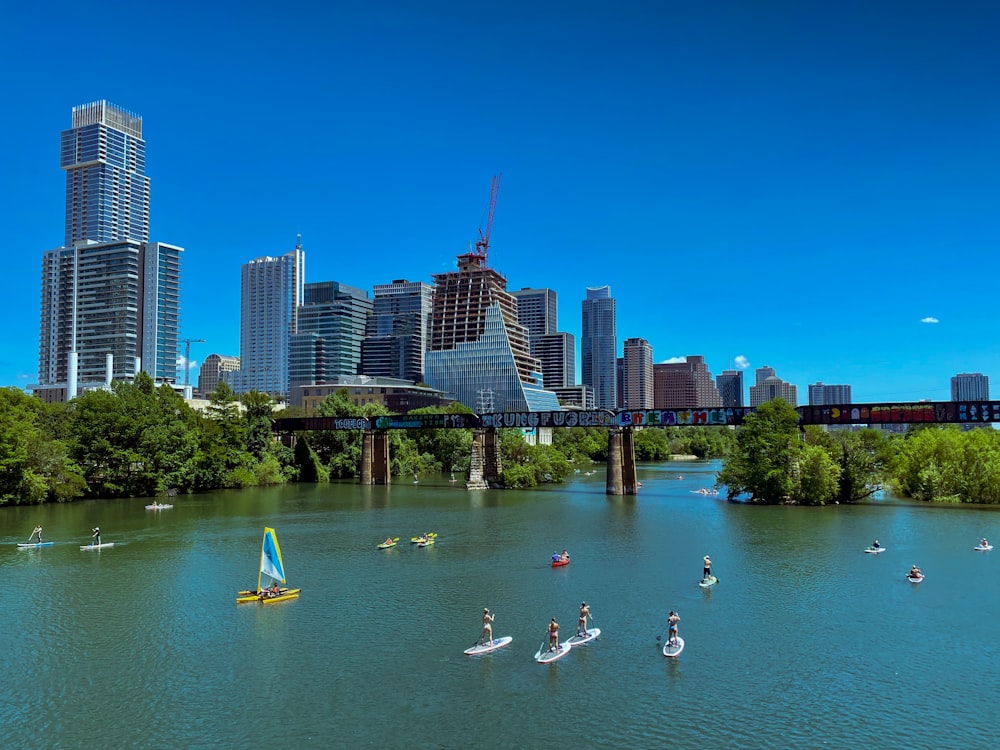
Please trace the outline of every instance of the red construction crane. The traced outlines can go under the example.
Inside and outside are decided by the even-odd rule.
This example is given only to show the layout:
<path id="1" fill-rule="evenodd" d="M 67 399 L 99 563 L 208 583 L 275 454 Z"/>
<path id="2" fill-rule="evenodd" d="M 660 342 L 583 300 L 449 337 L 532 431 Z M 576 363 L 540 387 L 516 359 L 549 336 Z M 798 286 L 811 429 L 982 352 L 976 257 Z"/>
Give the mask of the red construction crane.
<path id="1" fill-rule="evenodd" d="M 488 253 L 490 236 L 501 175 L 494 175 L 491 181 L 491 187 L 490 200 L 486 225 L 485 234 L 480 226 L 479 232 L 479 238 L 476 242 L 476 254 L 482 258 L 484 267 L 486 266 L 486 261 Z"/>

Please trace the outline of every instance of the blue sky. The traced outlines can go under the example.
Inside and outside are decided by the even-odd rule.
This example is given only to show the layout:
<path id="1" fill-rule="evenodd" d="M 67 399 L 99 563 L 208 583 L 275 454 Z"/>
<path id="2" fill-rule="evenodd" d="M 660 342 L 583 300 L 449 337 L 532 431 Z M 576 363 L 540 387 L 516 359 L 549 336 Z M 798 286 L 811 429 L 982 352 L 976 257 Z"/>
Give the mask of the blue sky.
<path id="1" fill-rule="evenodd" d="M 952 374 L 978 371 L 1000 380 L 997 303 L 1000 119 L 997 3 L 736 1 L 620 3 L 574 2 L 264 3 L 19 3 L 5 12 L 5 43 L 0 50 L 6 93 L 0 132 L 7 172 L 2 198 L 8 261 L 0 282 L 0 304 L 8 328 L 0 354 L 0 386 L 36 382 L 41 255 L 63 242 L 64 176 L 58 164 L 59 132 L 69 126 L 72 106 L 104 98 L 144 117 L 153 240 L 184 246 L 182 336 L 207 340 L 191 348 L 196 363 L 211 353 L 239 354 L 239 266 L 251 258 L 288 252 L 301 232 L 309 281 L 334 280 L 366 289 L 399 278 L 431 282 L 431 274 L 451 269 L 485 222 L 491 175 L 503 173 L 491 239 L 491 264 L 508 278 L 508 289 L 551 287 L 559 294 L 560 328 L 578 335 L 585 287 L 609 284 L 617 301 L 619 346 L 629 336 L 649 339 L 657 362 L 690 354 L 703 354 L 715 374 L 739 359 L 749 370 L 769 364 L 806 399 L 809 383 L 849 383 L 856 401 L 947 399 Z"/>

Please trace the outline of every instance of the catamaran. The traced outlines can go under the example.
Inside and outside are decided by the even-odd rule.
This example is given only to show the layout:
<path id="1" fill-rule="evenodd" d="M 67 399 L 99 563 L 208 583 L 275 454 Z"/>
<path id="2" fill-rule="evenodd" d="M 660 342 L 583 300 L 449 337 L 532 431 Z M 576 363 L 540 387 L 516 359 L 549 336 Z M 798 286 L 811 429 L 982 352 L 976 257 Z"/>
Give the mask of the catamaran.
<path id="1" fill-rule="evenodd" d="M 238 592 L 236 603 L 260 602 L 265 604 L 284 601 L 298 597 L 301 589 L 292 589 L 278 586 L 286 582 L 282 558 L 274 528 L 265 527 L 263 536 L 258 581 L 256 590 L 246 590 Z M 265 575 L 269 578 L 264 580 Z"/>

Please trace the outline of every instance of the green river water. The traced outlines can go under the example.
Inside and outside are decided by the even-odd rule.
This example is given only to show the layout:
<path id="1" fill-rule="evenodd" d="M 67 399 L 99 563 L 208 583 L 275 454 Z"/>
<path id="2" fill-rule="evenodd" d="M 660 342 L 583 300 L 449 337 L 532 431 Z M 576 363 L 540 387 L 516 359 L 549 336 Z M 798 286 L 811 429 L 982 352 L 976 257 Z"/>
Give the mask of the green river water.
<path id="1" fill-rule="evenodd" d="M 0 694 L 0 747 L 39 748 L 394 748 L 513 747 L 528 748 L 992 748 L 1000 744 L 1000 552 L 972 551 L 982 535 L 1000 543 L 1000 516 L 993 508 L 917 506 L 890 499 L 853 507 L 799 508 L 744 506 L 694 492 L 713 483 L 717 463 L 679 462 L 641 467 L 638 497 L 605 497 L 603 468 L 559 486 L 528 492 L 468 492 L 442 478 L 375 488 L 348 484 L 293 486 L 175 498 L 172 510 L 148 511 L 142 499 L 0 509 L 0 560 L 3 566 L 4 676 Z M 276 528 L 290 585 L 304 589 L 299 599 L 274 605 L 234 604 L 236 590 L 256 585 L 263 526 Z M 571 636 L 581 600 L 589 602 L 601 637 L 548 667 L 533 660 L 553 616 Z M 494 635 L 514 637 L 508 648 L 480 657 L 462 655 L 479 636 L 483 606 L 495 612 Z M 678 659 L 665 659 L 656 646 L 670 608 L 679 611 L 686 648 Z M 711 554 L 720 583 L 710 591 L 698 587 L 703 555 Z M 55 546 L 32 550 L 16 549 L 38 523 Z M 96 524 L 112 549 L 80 551 Z M 438 544 L 421 550 L 408 539 L 424 531 L 438 532 Z M 567 547 L 573 563 L 553 570 L 549 555 Z M 914 586 L 904 576 L 913 562 L 924 568 L 927 580 Z M 862 551 L 876 536 L 888 550 L 877 557 Z M 375 550 L 387 534 L 402 541 L 391 551 Z"/>

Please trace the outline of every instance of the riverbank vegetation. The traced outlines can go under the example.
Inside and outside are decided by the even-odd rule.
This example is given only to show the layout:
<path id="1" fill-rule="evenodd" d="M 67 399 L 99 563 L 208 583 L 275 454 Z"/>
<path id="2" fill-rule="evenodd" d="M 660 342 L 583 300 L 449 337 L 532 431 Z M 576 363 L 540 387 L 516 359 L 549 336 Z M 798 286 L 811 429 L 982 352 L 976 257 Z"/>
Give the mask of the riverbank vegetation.
<path id="1" fill-rule="evenodd" d="M 142 374 L 133 383 L 115 382 L 109 390 L 89 391 L 68 404 L 47 404 L 14 388 L 0 388 L 0 505 L 60 502 L 92 497 L 148 497 L 296 481 L 315 482 L 355 478 L 360 474 L 362 432 L 336 431 L 300 434 L 292 448 L 273 437 L 271 398 L 255 391 L 239 397 L 224 383 L 212 394 L 206 411 L 195 411 L 174 391 Z M 733 498 L 758 503 L 826 504 L 858 502 L 886 485 L 902 496 L 929 501 L 1000 503 L 1000 433 L 985 428 L 963 432 L 953 427 L 919 427 L 904 435 L 888 436 L 881 431 L 827 432 L 811 427 L 799 431 L 796 411 L 782 400 L 762 405 L 737 431 L 722 427 L 641 428 L 633 434 L 637 461 L 663 461 L 677 455 L 724 459 L 717 483 Z M 523 488 L 563 481 L 574 472 L 607 461 L 607 430 L 603 428 L 554 428 L 551 445 L 527 443 L 519 429 L 499 430 L 503 487 Z M 464 480 L 470 466 L 472 430 L 424 429 L 390 431 L 391 474 L 405 478 L 452 472 Z M 318 412 L 322 416 L 373 417 L 388 413 L 379 405 L 354 406 L 344 389 L 327 398 Z M 462 404 L 451 404 L 449 412 L 469 412 Z"/>

